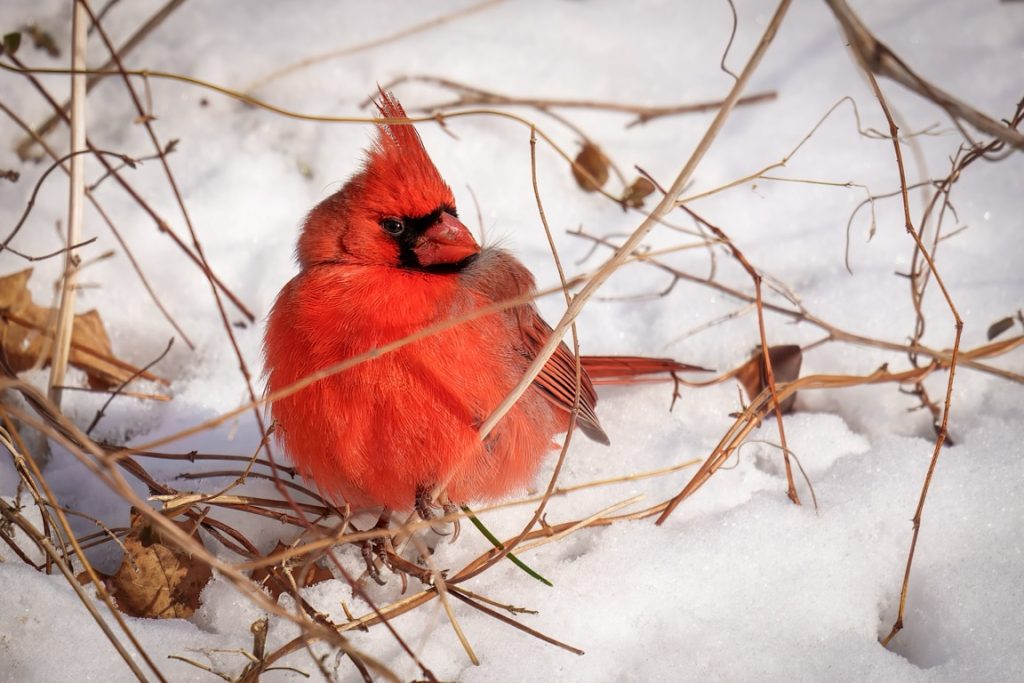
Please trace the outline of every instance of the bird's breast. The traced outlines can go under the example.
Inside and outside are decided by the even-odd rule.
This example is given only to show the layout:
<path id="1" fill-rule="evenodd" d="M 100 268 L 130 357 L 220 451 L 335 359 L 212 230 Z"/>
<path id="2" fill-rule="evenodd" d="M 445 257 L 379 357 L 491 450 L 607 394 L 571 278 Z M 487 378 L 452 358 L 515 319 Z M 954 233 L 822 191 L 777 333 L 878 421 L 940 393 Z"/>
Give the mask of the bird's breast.
<path id="1" fill-rule="evenodd" d="M 409 276 L 354 270 L 347 272 L 305 273 L 285 288 L 271 315 L 267 336 L 267 362 L 272 392 L 313 373 L 364 356 L 359 362 L 274 405 L 274 416 L 282 427 L 283 439 L 295 462 L 328 492 L 334 490 L 351 500 L 396 506 L 419 485 L 451 480 L 452 491 L 463 500 L 499 495 L 531 475 L 558 426 L 547 403 L 530 392 L 502 422 L 485 448 L 478 435 L 479 427 L 521 377 L 527 363 L 513 317 L 498 313 L 472 314 L 490 301 L 460 284 L 457 276 Z M 406 337 L 423 333 L 432 325 L 448 326 L 407 342 Z"/>

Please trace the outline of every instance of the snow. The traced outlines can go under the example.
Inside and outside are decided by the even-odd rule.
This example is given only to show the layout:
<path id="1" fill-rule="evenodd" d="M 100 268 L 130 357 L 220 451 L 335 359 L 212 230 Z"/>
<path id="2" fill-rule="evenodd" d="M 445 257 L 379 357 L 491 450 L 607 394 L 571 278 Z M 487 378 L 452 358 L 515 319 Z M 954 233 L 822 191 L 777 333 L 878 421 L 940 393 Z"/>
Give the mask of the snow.
<path id="1" fill-rule="evenodd" d="M 436 602 L 394 620 L 395 627 L 440 680 L 1019 680 L 1024 678 L 1024 542 L 1022 385 L 963 368 L 957 371 L 950 427 L 956 445 L 943 449 L 926 506 L 914 563 L 904 629 L 888 650 L 879 644 L 895 618 L 914 510 L 934 444 L 930 415 L 892 384 L 801 393 L 785 434 L 814 488 L 819 510 L 801 480 L 802 508 L 789 503 L 773 420 L 755 431 L 746 447 L 660 528 L 647 520 L 580 532 L 524 555 L 555 587 L 545 587 L 504 562 L 468 583 L 473 592 L 540 611 L 520 621 L 586 652 L 582 658 L 541 642 L 458 603 L 454 611 L 483 664 L 472 667 Z M 322 63 L 259 88 L 258 96 L 301 112 L 364 116 L 358 105 L 376 86 L 408 73 L 436 75 L 507 94 L 662 104 L 718 99 L 733 83 L 717 66 L 731 26 L 728 5 L 717 1 L 621 3 L 560 1 L 503 3 L 393 42 Z M 197 88 L 155 78 L 149 82 L 161 140 L 181 140 L 169 160 L 210 263 L 260 321 L 234 330 L 248 366 L 258 374 L 263 320 L 279 288 L 296 272 L 291 253 L 304 212 L 356 170 L 372 127 L 292 121 Z M 795 290 L 808 310 L 844 330 L 901 344 L 912 334 L 914 317 L 905 277 L 912 251 L 898 198 L 878 200 L 875 237 L 866 207 L 851 222 L 848 274 L 843 262 L 846 221 L 865 195 L 899 188 L 890 142 L 858 136 L 852 107 L 845 102 L 774 176 L 860 184 L 851 188 L 760 180 L 692 203 L 694 209 L 727 232 L 756 267 Z M 468 4 L 396 2 L 217 3 L 195 0 L 179 9 L 127 59 L 127 66 L 189 74 L 237 89 L 304 57 L 392 33 Z M 708 190 L 782 161 L 841 96 L 855 98 L 863 128 L 885 129 L 885 121 L 824 2 L 796 2 L 747 91 L 777 90 L 776 101 L 735 109 L 687 192 Z M 193 352 L 179 339 L 156 371 L 174 380 L 171 403 L 115 399 L 94 437 L 140 443 L 175 433 L 245 404 L 244 383 L 205 281 L 196 268 L 109 179 L 96 191 L 173 315 L 197 345 Z M 996 118 L 1009 117 L 1024 88 L 1024 13 L 1012 4 L 875 0 L 854 3 L 863 21 L 921 75 Z M 616 274 L 579 319 L 584 352 L 666 355 L 720 370 L 742 363 L 759 340 L 752 312 L 682 339 L 685 332 L 743 306 L 720 292 L 680 281 L 666 297 L 628 298 L 660 292 L 672 281 L 664 272 L 636 263 Z M 951 194 L 957 212 L 945 225 L 969 228 L 939 245 L 938 266 L 965 322 L 963 348 L 982 345 L 988 325 L 1021 307 L 1023 157 L 970 166 Z M 504 119 L 476 115 L 418 129 L 473 228 L 477 196 L 487 240 L 513 249 L 545 286 L 558 282 L 530 188 L 529 128 Z M 570 486 L 705 458 L 741 409 L 735 383 L 685 391 L 670 413 L 671 388 L 653 385 L 603 390 L 599 414 L 614 444 L 609 448 L 575 439 L 559 485 Z M 6 680 L 132 680 L 130 673 L 62 578 L 36 573 L 0 546 L 0 667 Z M 202 607 L 189 621 L 126 619 L 168 680 L 213 680 L 211 675 L 168 655 L 207 661 L 199 649 L 249 648 L 257 608 L 219 576 L 204 590 Z M 566 230 L 622 235 L 640 224 L 640 216 L 577 188 L 564 161 L 541 142 L 537 176 L 562 259 L 573 273 L 593 270 L 606 255 Z M 119 253 L 86 269 L 80 308 L 98 307 L 119 356 L 143 366 L 174 336 Z M 628 172 L 637 164 L 668 185 L 714 115 L 671 117 L 626 129 L 627 116 L 588 110 L 562 110 Z M 943 112 L 890 82 L 881 82 L 905 132 L 929 130 L 903 146 L 911 181 L 945 176 L 960 139 Z M 88 98 L 89 134 L 99 147 L 142 157 L 152 151 L 119 82 L 108 78 Z M 695 469 L 587 490 L 550 501 L 548 522 L 575 520 L 642 493 L 635 510 L 678 493 Z M 65 506 L 125 527 L 128 508 L 55 444 L 46 479 Z M 806 353 L 802 373 L 867 374 L 884 364 L 904 370 L 905 354 L 832 342 Z M 53 174 L 13 247 L 40 254 L 61 246 L 54 224 L 66 213 L 66 180 Z M 21 171 L 19 183 L 0 182 L 0 226 L 14 225 L 44 165 L 22 165 L 12 151 L 23 133 L 6 119 L 0 130 L 0 168 Z M 249 413 L 168 448 L 249 455 L 259 440 Z M 70 2 L 43 0 L 7 8 L 4 32 L 34 21 L 67 45 Z M 188 234 L 158 163 L 147 161 L 128 180 L 180 235 Z M 741 69 L 771 15 L 771 5 L 738 1 L 739 27 L 728 65 Z M 338 622 L 368 609 L 341 580 L 304 589 L 305 599 Z M 351 641 L 408 680 L 422 675 L 386 631 L 351 632 Z M 46 117 L 49 108 L 21 77 L 0 75 L 0 99 L 31 123 Z M 922 344 L 941 349 L 953 345 L 953 319 L 934 282 L 923 304 L 928 322 Z M 439 544 L 433 561 L 456 570 L 485 550 L 487 542 L 466 525 L 457 545 Z M 151 0 L 115 5 L 105 25 L 118 43 L 162 3 Z M 265 551 L 295 530 L 268 520 L 224 514 Z M 768 316 L 769 342 L 809 344 L 825 335 L 813 325 Z M 517 506 L 483 515 L 497 536 L 512 536 L 530 517 L 532 506 Z M 177 481 L 181 462 L 146 460 L 151 473 L 177 487 L 214 491 L 226 480 Z M 89 421 L 105 397 L 75 392 L 66 396 L 65 411 L 81 426 Z M 406 83 L 395 90 L 407 107 L 447 100 L 449 94 L 432 86 Z M 117 246 L 92 209 L 86 216 L 87 257 Z M 517 109 L 574 154 L 577 136 L 535 110 Z M 49 302 L 60 263 L 44 260 L 31 281 L 36 302 Z M 750 278 L 723 252 L 718 253 L 718 280 L 751 292 Z M 699 275 L 709 272 L 706 249 L 665 256 L 674 267 Z M 694 240 L 661 227 L 645 242 L 656 250 Z M 295 636 L 295 627 L 277 618 L 271 622 L 268 651 Z M 14 497 L 17 479 L 7 457 L 0 458 L 0 496 Z M 237 675 L 247 662 L 238 654 L 211 654 L 219 670 Z M 19 56 L 32 65 L 63 66 L 26 42 Z M 92 554 L 100 569 L 115 569 L 119 551 L 109 543 Z M 310 655 L 300 650 L 282 662 L 317 677 Z M 538 302 L 549 322 L 559 318 L 565 301 L 553 295 Z M 400 598 L 398 580 L 370 592 L 380 605 Z M 944 396 L 946 375 L 935 374 L 925 384 L 932 397 Z M 46 76 L 42 81 L 61 97 L 68 91 L 66 77 Z M 24 261 L 3 253 L 0 274 L 24 268 Z M 244 492 L 274 497 L 272 485 L 253 481 Z M 992 363 L 1020 372 L 1020 351 Z M 275 671 L 265 681 L 303 680 L 295 672 Z M 357 553 L 344 549 L 342 561 L 358 572 Z M 911 194 L 915 222 L 925 199 Z"/>

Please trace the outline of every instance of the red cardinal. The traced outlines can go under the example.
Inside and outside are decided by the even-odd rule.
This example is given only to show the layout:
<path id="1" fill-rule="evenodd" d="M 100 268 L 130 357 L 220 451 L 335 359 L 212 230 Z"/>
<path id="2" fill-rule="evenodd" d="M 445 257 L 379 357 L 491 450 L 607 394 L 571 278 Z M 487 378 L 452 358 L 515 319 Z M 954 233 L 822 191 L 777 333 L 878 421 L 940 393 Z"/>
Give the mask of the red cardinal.
<path id="1" fill-rule="evenodd" d="M 574 357 L 562 343 L 529 389 L 482 442 L 478 429 L 516 384 L 552 331 L 529 300 L 509 310 L 476 318 L 330 376 L 272 404 L 278 437 L 300 471 L 327 496 L 348 502 L 353 508 L 426 509 L 426 494 L 443 483 L 449 500 L 456 503 L 499 497 L 525 485 L 553 445 L 553 436 L 567 430 L 576 387 Z M 458 216 L 451 190 L 438 173 L 413 126 L 382 124 L 362 170 L 310 212 L 299 237 L 297 254 L 301 272 L 282 289 L 270 314 L 264 343 L 270 391 L 277 392 L 319 370 L 480 307 L 533 293 L 535 281 L 528 270 L 506 250 L 479 246 Z M 696 368 L 661 359 L 584 358 L 577 426 L 592 440 L 609 443 L 595 413 L 596 395 L 587 368 L 614 382 L 650 372 Z M 406 118 L 404 109 L 389 93 L 382 92 L 381 113 L 388 118 Z"/>

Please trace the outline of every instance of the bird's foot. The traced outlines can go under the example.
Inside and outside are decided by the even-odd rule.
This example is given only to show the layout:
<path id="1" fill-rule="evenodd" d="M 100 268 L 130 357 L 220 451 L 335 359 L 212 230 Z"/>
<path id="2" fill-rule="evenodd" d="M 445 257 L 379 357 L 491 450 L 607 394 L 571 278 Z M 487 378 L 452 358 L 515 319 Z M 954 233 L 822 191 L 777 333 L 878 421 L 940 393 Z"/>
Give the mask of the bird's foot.
<path id="1" fill-rule="evenodd" d="M 436 516 L 434 512 L 435 503 L 432 500 L 432 487 L 423 485 L 417 487 L 415 497 L 415 509 L 419 516 L 424 521 L 434 520 Z M 431 530 L 436 534 L 442 536 L 447 535 L 447 531 L 443 528 L 432 525 Z"/>
<path id="2" fill-rule="evenodd" d="M 378 564 L 394 571 L 394 567 L 390 556 L 394 556 L 394 549 L 390 535 L 383 535 L 378 537 L 368 539 L 363 541 L 361 550 L 367 569 L 367 574 L 379 585 L 385 585 L 386 581 L 381 577 Z M 388 532 L 390 527 L 391 510 L 385 507 L 373 529 Z"/>
<path id="3" fill-rule="evenodd" d="M 434 518 L 433 508 L 434 504 L 432 500 L 432 487 L 425 485 L 419 485 L 416 490 L 415 495 L 415 510 L 423 520 L 428 521 Z"/>
<path id="4" fill-rule="evenodd" d="M 460 523 L 458 517 L 459 508 L 448 500 L 442 492 L 443 501 L 440 506 L 445 516 L 451 516 L 451 530 L 445 527 L 431 526 L 431 530 L 438 536 L 451 536 L 450 542 L 454 543 L 460 533 Z M 420 517 L 426 522 L 436 518 L 434 511 L 437 504 L 432 501 L 432 488 L 425 486 L 419 486 L 416 491 L 415 508 Z"/>

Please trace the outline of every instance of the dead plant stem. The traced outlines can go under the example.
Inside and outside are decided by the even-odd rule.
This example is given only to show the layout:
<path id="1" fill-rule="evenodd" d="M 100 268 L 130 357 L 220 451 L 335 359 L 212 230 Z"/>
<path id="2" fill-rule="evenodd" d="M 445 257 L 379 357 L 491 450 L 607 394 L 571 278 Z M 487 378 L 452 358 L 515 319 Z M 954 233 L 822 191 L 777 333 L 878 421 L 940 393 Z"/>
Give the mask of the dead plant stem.
<path id="1" fill-rule="evenodd" d="M 77 272 L 79 261 L 74 245 L 81 243 L 85 190 L 84 159 L 81 153 L 86 149 L 86 110 L 85 106 L 86 88 L 86 76 L 76 72 L 71 79 L 70 151 L 72 155 L 70 162 L 69 200 L 65 260 L 60 287 L 60 301 L 51 355 L 51 370 L 48 383 L 50 399 L 59 406 L 61 402 L 61 391 L 70 355 L 74 317 Z M 74 2 L 72 17 L 72 49 L 71 68 L 77 72 L 86 68 L 87 22 L 85 7 L 79 2 Z"/>

